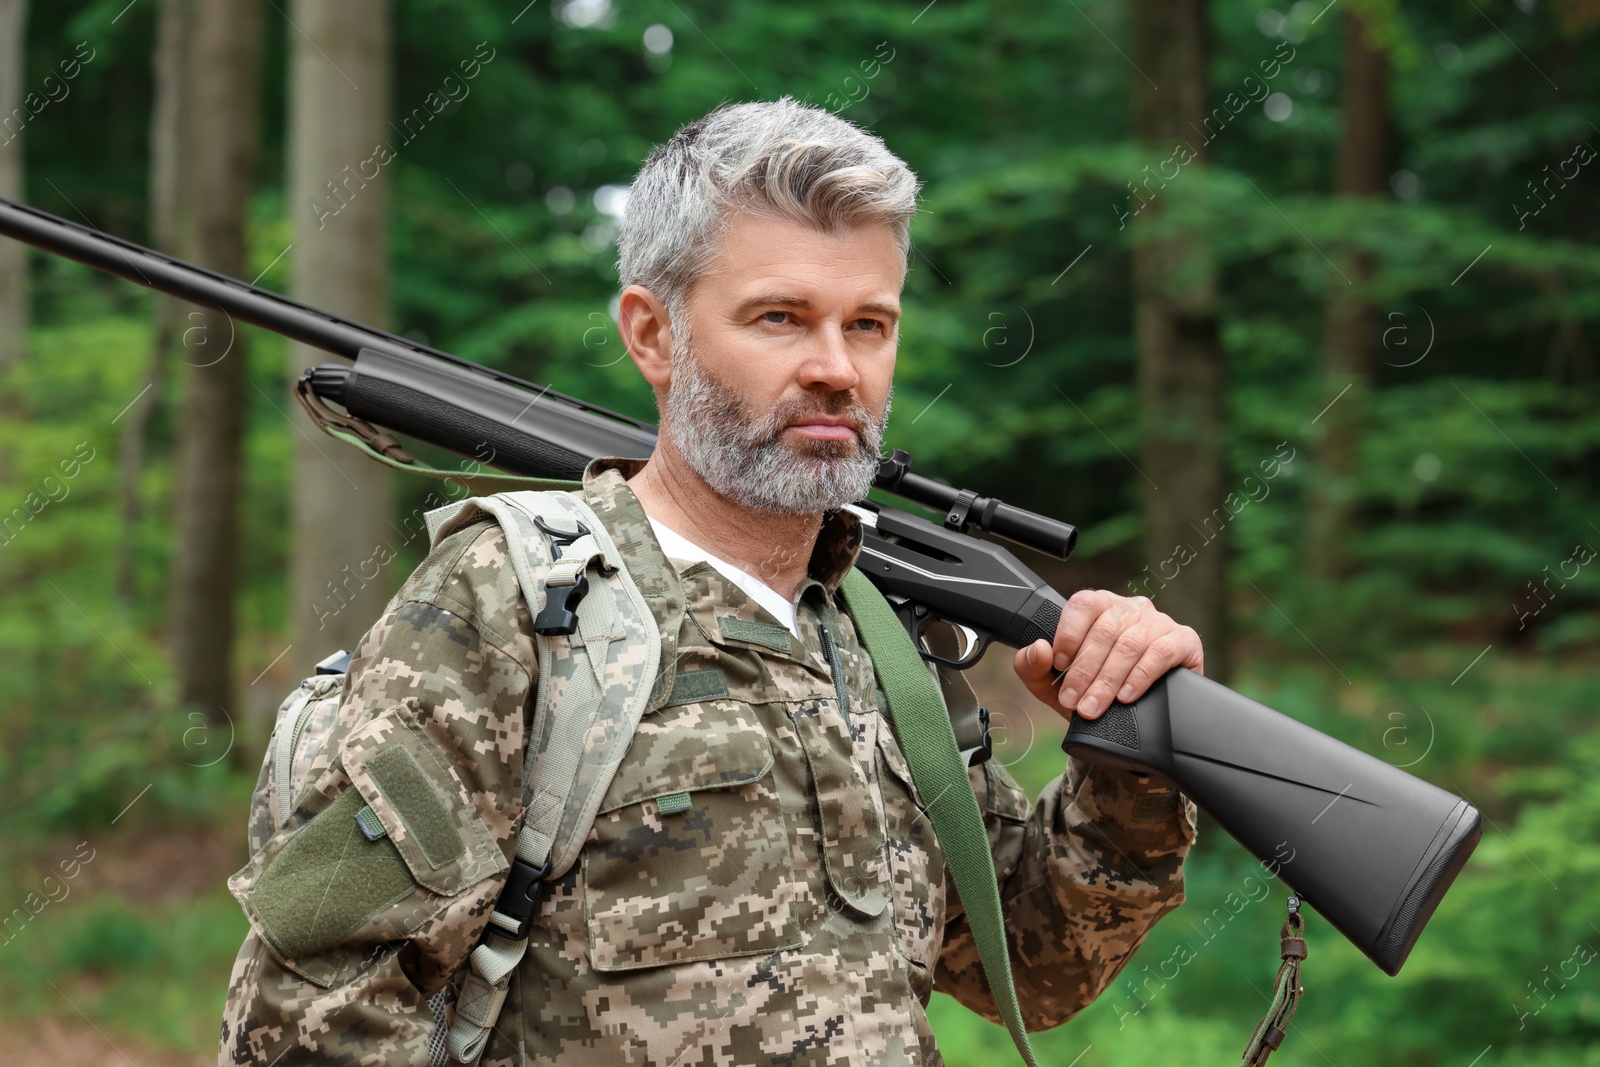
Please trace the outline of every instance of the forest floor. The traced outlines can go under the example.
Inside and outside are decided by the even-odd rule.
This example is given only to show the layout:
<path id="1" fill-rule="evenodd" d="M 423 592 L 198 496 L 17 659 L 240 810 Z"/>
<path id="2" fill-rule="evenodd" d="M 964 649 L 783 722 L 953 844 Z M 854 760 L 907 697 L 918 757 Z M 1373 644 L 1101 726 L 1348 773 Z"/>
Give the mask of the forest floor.
<path id="1" fill-rule="evenodd" d="M 214 1042 L 233 954 L 244 937 L 244 919 L 226 889 L 226 880 L 247 858 L 241 814 L 224 826 L 142 827 L 131 833 L 96 836 L 93 856 L 68 883 L 69 896 L 48 904 L 0 950 L 0 1059 L 9 1067 L 176 1067 L 215 1062 Z M 21 884 L 39 886 L 48 866 Z"/>
<path id="2" fill-rule="evenodd" d="M 42 1017 L 24 1023 L 0 1024 L 0 1048 L 5 1048 L 5 1062 L 11 1067 L 145 1067 L 201 1067 L 215 1062 L 214 1055 L 191 1055 L 149 1051 L 124 1035 L 114 1041 L 86 1020 L 73 1024 L 49 1017 Z"/>

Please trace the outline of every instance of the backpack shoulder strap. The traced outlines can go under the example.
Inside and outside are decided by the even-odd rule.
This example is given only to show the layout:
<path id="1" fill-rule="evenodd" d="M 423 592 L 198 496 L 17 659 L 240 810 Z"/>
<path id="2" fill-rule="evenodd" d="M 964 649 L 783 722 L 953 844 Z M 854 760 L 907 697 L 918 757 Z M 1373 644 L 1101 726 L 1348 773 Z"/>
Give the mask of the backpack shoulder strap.
<path id="1" fill-rule="evenodd" d="M 950 718 L 932 674 L 886 599 L 862 571 L 853 567 L 840 586 L 846 605 L 888 700 L 888 713 L 917 790 L 922 797 L 950 797 L 927 810 L 973 934 L 985 976 L 1010 1034 L 1028 1067 L 1037 1066 L 1023 1023 L 1014 985 L 995 870 L 984 821 L 968 778 L 966 762 L 960 757 Z"/>
<path id="2" fill-rule="evenodd" d="M 659 672 L 660 640 L 650 607 L 628 572 L 620 550 L 595 512 L 577 494 L 522 492 L 500 494 L 542 531 L 550 534 L 560 556 L 546 566 L 535 627 L 540 636 L 540 681 L 532 718 L 524 783 L 528 814 L 522 835 L 534 834 L 534 851 L 550 864 L 549 878 L 561 877 L 575 864 L 599 807 L 632 740 Z M 562 680 L 559 716 L 551 703 L 551 681 Z"/>
<path id="3" fill-rule="evenodd" d="M 538 683 L 527 735 L 524 768 L 524 817 L 511 870 L 482 942 L 472 951 L 442 1046 L 434 1049 L 436 1057 L 446 1049 L 456 1062 L 477 1063 L 506 997 L 511 975 L 526 952 L 529 928 L 545 881 L 562 876 L 573 865 L 647 704 L 659 668 L 660 642 L 654 618 L 608 531 L 578 492 L 523 490 L 467 500 L 428 513 L 427 522 L 433 542 L 488 514 L 504 529 L 509 559 L 534 618 L 538 649 Z M 550 698 L 553 692 L 560 693 L 559 715 Z"/>

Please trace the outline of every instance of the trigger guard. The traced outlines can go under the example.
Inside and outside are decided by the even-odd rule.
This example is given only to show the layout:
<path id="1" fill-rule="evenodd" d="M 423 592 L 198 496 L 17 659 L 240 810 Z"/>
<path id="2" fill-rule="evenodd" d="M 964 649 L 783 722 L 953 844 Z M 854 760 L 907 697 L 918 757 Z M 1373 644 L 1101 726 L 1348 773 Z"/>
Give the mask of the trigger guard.
<path id="1" fill-rule="evenodd" d="M 949 623 L 953 628 L 962 635 L 964 645 L 961 655 L 954 659 L 943 657 L 927 649 L 918 634 L 913 642 L 924 660 L 963 671 L 976 664 L 982 658 L 994 636 L 961 623 Z"/>

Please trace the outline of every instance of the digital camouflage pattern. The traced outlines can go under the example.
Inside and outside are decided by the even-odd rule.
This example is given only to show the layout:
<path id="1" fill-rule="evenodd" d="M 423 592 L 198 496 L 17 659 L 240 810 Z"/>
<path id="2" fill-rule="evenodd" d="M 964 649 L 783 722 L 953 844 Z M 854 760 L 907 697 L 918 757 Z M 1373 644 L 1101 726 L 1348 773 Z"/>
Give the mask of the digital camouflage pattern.
<path id="1" fill-rule="evenodd" d="M 548 887 L 483 1064 L 940 1064 L 923 1007 L 935 988 L 998 1020 L 943 861 L 856 632 L 834 597 L 862 542 L 858 519 L 844 511 L 826 520 L 797 600 L 798 639 L 707 563 L 668 560 L 626 482 L 641 462 L 602 459 L 585 470 L 583 494 L 612 534 L 662 631 L 662 677 L 577 863 Z M 514 851 L 521 799 L 522 730 L 538 667 L 531 615 L 508 564 L 500 527 L 475 523 L 441 540 L 364 639 L 351 666 L 340 736 L 331 737 L 291 820 L 230 883 L 253 922 L 233 970 L 218 1061 L 222 1064 L 425 1064 L 434 1022 L 427 1002 L 480 937 Z M 1128 773 L 1072 766 L 1033 804 L 996 763 L 971 771 L 993 848 L 1020 999 L 1030 1030 L 1061 1024 L 1108 986 L 1156 920 L 1183 901 L 1182 861 L 1194 837 L 1194 806 L 1179 794 Z M 414 787 L 394 803 L 433 812 L 431 794 L 450 814 L 410 824 L 430 827 L 437 868 L 394 810 L 380 812 L 391 835 L 368 841 L 339 813 L 386 793 L 370 771 L 378 754 L 399 748 L 410 754 L 385 757 Z M 972 699 L 964 683 L 941 672 L 947 701 Z M 837 689 L 821 633 L 825 627 L 839 665 Z"/>

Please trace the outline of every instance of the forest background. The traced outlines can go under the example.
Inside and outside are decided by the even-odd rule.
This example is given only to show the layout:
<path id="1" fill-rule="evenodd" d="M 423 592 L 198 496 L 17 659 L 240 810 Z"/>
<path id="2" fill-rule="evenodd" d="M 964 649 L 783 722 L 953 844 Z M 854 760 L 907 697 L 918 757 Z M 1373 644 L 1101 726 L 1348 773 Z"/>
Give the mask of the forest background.
<path id="1" fill-rule="evenodd" d="M 1386 978 L 1313 915 L 1303 1003 L 1277 1064 L 1600 1065 L 1600 737 L 1594 729 L 1600 632 L 1600 438 L 1592 332 L 1600 315 L 1596 234 L 1600 0 L 1396 4 L 1390 0 L 1130 0 L 615 4 L 608 0 L 117 0 L 48 4 L 0 0 L 0 193 L 642 418 L 655 410 L 613 329 L 615 238 L 630 179 L 651 147 L 721 102 L 797 96 L 870 128 L 924 181 L 887 446 L 909 449 L 919 471 L 1078 524 L 1082 538 L 1070 564 L 1028 560 L 1065 593 L 1087 585 L 1143 594 L 1202 633 L 1213 678 L 1474 801 L 1487 816 L 1484 841 L 1398 978 Z M 0 244 L 0 1041 L 10 1062 L 180 1064 L 212 1059 L 227 975 L 246 923 L 222 882 L 245 861 L 244 813 L 277 702 L 321 657 L 354 644 L 423 553 L 415 518 L 451 491 L 381 469 L 305 426 L 287 386 L 321 355 L 3 240 Z M 1188 903 L 1154 930 L 1124 974 L 1080 1016 L 1037 1039 L 1045 1063 L 1231 1063 L 1267 1004 L 1285 892 L 1208 819 L 1189 863 Z M 977 680 L 1002 729 L 999 756 L 1035 792 L 1061 770 L 1060 722 L 1009 682 L 1008 656 L 991 653 Z M 1005 1033 L 939 996 L 932 1017 L 952 1066 L 1011 1060 Z"/>

